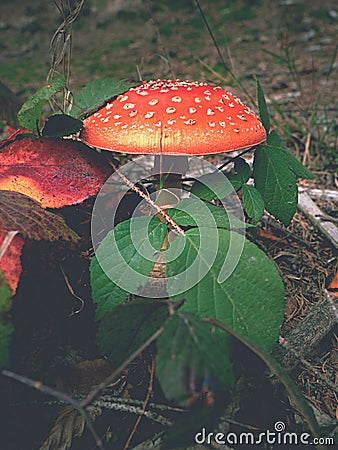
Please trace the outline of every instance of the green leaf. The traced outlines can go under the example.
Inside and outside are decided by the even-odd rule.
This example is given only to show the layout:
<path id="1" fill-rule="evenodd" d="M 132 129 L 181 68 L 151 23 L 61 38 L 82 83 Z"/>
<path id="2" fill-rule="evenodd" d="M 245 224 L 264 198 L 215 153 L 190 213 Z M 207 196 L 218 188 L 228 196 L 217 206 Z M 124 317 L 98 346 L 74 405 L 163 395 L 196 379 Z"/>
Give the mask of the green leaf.
<path id="1" fill-rule="evenodd" d="M 307 423 L 311 431 L 313 436 L 318 437 L 320 436 L 320 429 L 315 416 L 313 410 L 300 390 L 286 371 L 271 355 L 255 345 L 255 344 L 247 340 L 244 336 L 240 335 L 220 321 L 215 320 L 211 322 L 220 329 L 229 333 L 245 345 L 259 357 L 261 358 L 273 374 L 278 377 L 281 383 L 283 383 L 293 403 L 299 412 L 300 412 Z"/>
<path id="2" fill-rule="evenodd" d="M 17 192 L 7 191 L 0 190 L 0 208 L 1 212 L 0 221 L 0 227 L 9 230 L 16 230 L 25 238 L 36 240 L 40 240 L 55 241 L 61 239 L 77 243 L 80 238 L 72 229 L 67 226 L 63 218 L 53 213 L 47 211 L 40 206 L 38 202 L 27 196 Z"/>
<path id="3" fill-rule="evenodd" d="M 283 141 L 278 133 L 274 130 L 272 130 L 267 139 L 267 145 L 270 151 L 275 152 L 278 157 L 283 160 L 292 172 L 298 177 L 303 178 L 312 179 L 316 177 L 305 167 L 291 154 Z"/>
<path id="4" fill-rule="evenodd" d="M 266 210 L 286 225 L 289 225 L 296 210 L 298 199 L 298 191 L 295 174 L 290 170 L 289 166 L 279 153 L 268 146 L 259 146 L 255 153 L 254 164 L 254 176 L 255 186 L 260 193 L 264 201 Z"/>
<path id="5" fill-rule="evenodd" d="M 104 79 L 97 79 L 93 80 L 80 90 L 75 97 L 73 107 L 70 114 L 76 118 L 81 118 L 96 110 L 109 100 L 116 96 L 125 92 L 131 88 L 138 85 L 140 83 L 135 83 L 117 80 L 113 78 L 106 78 Z"/>
<path id="6" fill-rule="evenodd" d="M 126 300 L 130 293 L 137 294 L 140 288 L 147 285 L 149 275 L 160 252 L 168 227 L 157 218 L 143 217 L 135 217 L 118 224 L 113 230 L 108 233 L 99 246 L 91 263 L 90 270 L 92 294 L 93 299 L 97 306 L 96 318 L 99 319 L 114 307 Z"/>
<path id="7" fill-rule="evenodd" d="M 82 126 L 82 121 L 65 114 L 56 114 L 49 117 L 46 122 L 42 131 L 42 136 L 47 137 L 59 137 L 68 136 L 76 133 L 81 130 Z"/>
<path id="8" fill-rule="evenodd" d="M 234 159 L 234 168 L 232 172 L 226 173 L 219 171 L 203 175 L 194 182 L 191 188 L 191 193 L 196 196 L 204 200 L 217 200 L 226 198 L 236 190 L 240 189 L 243 184 L 247 182 L 251 175 L 251 171 L 250 167 L 243 158 L 238 157 Z"/>
<path id="9" fill-rule="evenodd" d="M 184 405 L 189 397 L 215 384 L 230 387 L 233 383 L 232 365 L 230 359 L 227 338 L 226 334 L 215 333 L 214 329 L 195 315 L 187 313 L 175 313 L 164 326 L 164 330 L 157 342 L 158 354 L 156 360 L 156 372 L 163 390 L 167 398 Z"/>
<path id="10" fill-rule="evenodd" d="M 268 135 L 270 128 L 270 116 L 268 111 L 264 94 L 263 90 L 259 82 L 258 78 L 256 78 L 257 96 L 260 119 Z"/>
<path id="11" fill-rule="evenodd" d="M 176 300 L 182 298 L 186 300 L 179 311 L 188 311 L 203 317 L 213 317 L 225 323 L 230 327 L 267 351 L 271 351 L 279 333 L 279 328 L 283 321 L 284 301 L 284 290 L 282 280 L 274 264 L 257 246 L 235 232 L 224 230 L 218 230 L 218 248 L 213 262 L 207 252 L 215 252 L 210 241 L 202 250 L 200 233 L 204 230 L 195 228 L 187 231 L 185 236 L 179 236 L 170 244 L 180 249 L 178 257 L 167 263 L 167 272 L 168 282 L 167 289 L 169 296 Z M 194 274 L 199 282 L 178 295 L 179 274 L 182 274 L 182 286 L 187 285 L 189 279 L 185 272 L 195 261 Z M 223 263 L 227 269 L 237 255 L 239 259 L 237 264 L 228 278 L 224 282 L 220 276 L 223 272 Z M 227 252 L 233 239 L 235 245 L 227 260 Z M 205 232 L 210 233 L 209 227 Z"/>
<path id="12" fill-rule="evenodd" d="M 238 157 L 234 159 L 234 168 L 233 172 L 239 177 L 242 182 L 242 184 L 246 183 L 249 179 L 251 175 L 251 169 L 250 167 L 243 158 L 239 157 Z"/>
<path id="13" fill-rule="evenodd" d="M 233 192 L 234 188 L 231 183 L 227 180 L 225 175 L 221 172 L 216 172 L 212 173 L 203 175 L 196 180 L 193 184 L 191 188 L 191 193 L 196 196 L 204 200 L 217 200 L 225 198 L 229 196 Z"/>
<path id="14" fill-rule="evenodd" d="M 247 226 L 251 226 L 242 221 L 233 214 L 232 214 L 222 207 L 217 206 L 194 198 L 185 198 L 176 207 L 168 210 L 168 215 L 179 225 L 184 227 L 189 226 L 205 226 L 221 228 L 242 229 L 246 228 Z"/>
<path id="15" fill-rule="evenodd" d="M 234 159 L 234 166 L 233 170 L 229 173 L 226 174 L 226 176 L 232 185 L 235 190 L 237 190 L 241 188 L 249 179 L 251 175 L 251 170 L 250 166 L 246 163 L 244 159 L 240 157 L 238 157 Z"/>
<path id="16" fill-rule="evenodd" d="M 66 85 L 65 80 L 62 76 L 58 76 L 52 80 L 49 84 L 44 86 L 37 91 L 33 96 L 24 103 L 18 113 L 18 118 L 21 126 L 30 130 L 35 130 L 39 128 L 43 105 L 50 100 L 56 93 L 60 92 L 64 89 Z"/>
<path id="17" fill-rule="evenodd" d="M 10 344 L 11 336 L 15 328 L 9 322 L 6 316 L 11 308 L 11 302 L 10 298 L 11 294 L 11 291 L 8 285 L 2 272 L 0 272 L 0 369 L 6 367 L 9 361 L 9 348 Z"/>
<path id="18" fill-rule="evenodd" d="M 242 185 L 242 198 L 244 207 L 249 217 L 252 218 L 253 222 L 256 223 L 262 218 L 264 211 L 264 202 L 259 192 L 255 187 L 248 185 Z"/>
<path id="19" fill-rule="evenodd" d="M 100 325 L 97 337 L 97 341 L 102 353 L 107 355 L 113 367 L 117 367 L 139 348 L 145 342 L 162 326 L 167 319 L 169 314 L 167 301 L 144 299 L 140 298 L 127 304 L 118 305 L 104 317 Z"/>

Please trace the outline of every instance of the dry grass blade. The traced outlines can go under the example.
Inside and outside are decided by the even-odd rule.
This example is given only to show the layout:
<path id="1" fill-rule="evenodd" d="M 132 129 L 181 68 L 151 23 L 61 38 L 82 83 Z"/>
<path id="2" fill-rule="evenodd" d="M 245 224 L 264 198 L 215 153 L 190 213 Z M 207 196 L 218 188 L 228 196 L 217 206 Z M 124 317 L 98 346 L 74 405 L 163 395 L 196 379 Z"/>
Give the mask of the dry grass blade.
<path id="1" fill-rule="evenodd" d="M 47 82 L 49 82 L 53 77 L 59 65 L 63 64 L 63 74 L 66 80 L 66 84 L 69 84 L 71 65 L 72 41 L 72 24 L 77 19 L 85 4 L 85 0 L 80 1 L 72 11 L 70 7 L 70 3 L 64 0 L 61 0 L 60 4 L 55 0 L 54 3 L 64 18 L 64 19 L 52 36 L 49 49 L 52 59 L 51 67 L 47 77 Z M 71 102 L 72 95 L 69 90 L 66 88 L 63 100 L 62 110 L 64 113 Z M 68 9 L 68 13 L 67 15 L 66 9 Z M 66 3 L 67 8 L 64 7 Z"/>

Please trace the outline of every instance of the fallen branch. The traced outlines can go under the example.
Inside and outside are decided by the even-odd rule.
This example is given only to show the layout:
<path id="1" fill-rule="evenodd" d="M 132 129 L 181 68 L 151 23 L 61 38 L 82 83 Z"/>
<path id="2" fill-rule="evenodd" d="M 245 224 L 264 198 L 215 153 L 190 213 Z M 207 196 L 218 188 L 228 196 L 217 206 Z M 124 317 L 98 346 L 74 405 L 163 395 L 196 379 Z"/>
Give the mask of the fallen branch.
<path id="1" fill-rule="evenodd" d="M 317 206 L 306 192 L 300 192 L 298 199 L 298 207 L 301 212 L 310 220 L 313 225 L 317 227 L 334 246 L 334 247 L 338 248 L 338 227 L 333 223 L 329 219 Z"/>
<path id="2" fill-rule="evenodd" d="M 337 190 L 329 189 L 318 189 L 318 188 L 302 190 L 303 189 L 299 188 L 299 192 L 306 192 L 311 198 L 320 200 L 325 201 L 337 201 L 338 203 L 338 192 Z"/>
<path id="3" fill-rule="evenodd" d="M 333 297 L 326 295 L 325 299 L 318 305 L 314 307 L 308 315 L 300 322 L 284 337 L 282 342 L 276 345 L 273 355 L 286 371 L 290 372 L 307 357 L 308 357 L 338 321 L 337 316 L 338 298 Z M 283 345 L 283 342 L 287 342 L 287 345 Z"/>

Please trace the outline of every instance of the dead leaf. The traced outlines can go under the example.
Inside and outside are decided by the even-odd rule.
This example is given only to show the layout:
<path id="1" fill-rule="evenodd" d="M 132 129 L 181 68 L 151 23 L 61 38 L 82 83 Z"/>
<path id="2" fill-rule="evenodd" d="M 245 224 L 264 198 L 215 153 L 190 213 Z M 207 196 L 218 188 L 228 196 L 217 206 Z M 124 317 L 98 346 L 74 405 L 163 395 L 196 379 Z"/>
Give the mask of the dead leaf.
<path id="1" fill-rule="evenodd" d="M 50 432 L 49 436 L 45 442 L 42 445 L 39 450 L 66 450 L 71 448 L 73 438 L 82 436 L 85 426 L 85 419 L 77 410 L 70 406 L 66 406 L 62 411 L 58 417 L 55 424 Z M 94 421 L 102 412 L 100 408 L 89 407 L 87 410 L 90 420 Z"/>
<path id="2" fill-rule="evenodd" d="M 0 230 L 16 230 L 25 238 L 36 240 L 42 240 L 53 241 L 61 239 L 77 243 L 80 237 L 72 230 L 68 227 L 62 218 L 55 214 L 45 210 L 33 199 L 17 192 L 5 191 L 0 191 Z"/>
<path id="3" fill-rule="evenodd" d="M 278 242 L 282 244 L 288 245 L 288 241 L 280 237 L 273 233 L 274 232 L 270 229 L 267 229 L 259 227 L 257 229 L 257 234 L 260 238 L 265 239 L 272 241 Z"/>
<path id="4" fill-rule="evenodd" d="M 39 202 L 42 207 L 59 208 L 80 203 L 97 193 L 112 171 L 102 160 L 97 153 L 83 144 L 76 141 L 59 138 L 45 138 L 23 137 L 17 135 L 13 142 L 13 136 L 2 142 L 0 158 L 0 189 L 18 192 L 28 196 Z"/>
<path id="5" fill-rule="evenodd" d="M 19 236 L 15 235 L 8 246 L 0 259 L 0 269 L 4 274 L 7 281 L 12 291 L 12 295 L 15 294 L 22 271 L 21 261 L 21 257 L 22 249 L 24 244 L 24 240 Z M 8 233 L 0 230 L 0 250 L 5 240 Z"/>
<path id="6" fill-rule="evenodd" d="M 328 290 L 330 294 L 335 296 L 338 297 L 338 273 L 337 271 L 333 279 L 329 285 L 328 288 Z"/>

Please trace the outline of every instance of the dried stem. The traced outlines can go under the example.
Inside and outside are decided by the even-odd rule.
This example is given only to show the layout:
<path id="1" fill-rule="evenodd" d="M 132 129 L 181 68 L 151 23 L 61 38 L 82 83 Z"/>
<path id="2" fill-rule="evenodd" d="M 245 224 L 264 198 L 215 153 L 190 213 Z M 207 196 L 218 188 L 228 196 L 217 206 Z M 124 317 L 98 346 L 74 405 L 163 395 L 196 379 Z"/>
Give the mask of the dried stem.
<path id="1" fill-rule="evenodd" d="M 171 59 L 167 50 L 161 38 L 161 36 L 159 28 L 154 18 L 151 2 L 150 0 L 146 0 L 146 5 L 147 3 L 148 10 L 150 17 L 151 22 L 156 32 L 158 42 L 161 48 L 162 53 L 161 57 L 166 63 L 173 78 L 177 78 L 176 77 L 174 70 L 172 66 Z"/>
<path id="2" fill-rule="evenodd" d="M 109 163 L 112 167 L 116 173 L 128 187 L 136 193 L 155 209 L 158 214 L 164 218 L 167 223 L 171 225 L 173 229 L 177 231 L 179 235 L 180 234 L 184 236 L 185 234 L 181 227 L 154 201 L 146 194 L 142 191 L 123 174 L 122 174 L 114 163 L 110 161 Z"/>
<path id="3" fill-rule="evenodd" d="M 150 369 L 150 376 L 149 385 L 146 397 L 143 403 L 142 412 L 138 417 L 134 425 L 132 430 L 129 435 L 126 443 L 123 449 L 123 450 L 127 450 L 129 447 L 132 439 L 135 434 L 145 412 L 148 404 L 153 392 L 153 383 L 154 379 L 155 363 L 154 357 L 152 354 L 152 363 Z"/>
<path id="4" fill-rule="evenodd" d="M 81 401 L 81 407 L 83 408 L 89 405 L 98 395 L 102 391 L 117 378 L 128 365 L 143 351 L 162 334 L 163 330 L 163 326 L 158 329 L 152 335 L 127 358 L 114 372 L 102 382 L 86 396 L 84 400 Z"/>
<path id="5" fill-rule="evenodd" d="M 205 26 L 212 40 L 220 60 L 223 66 L 226 73 L 229 73 L 232 78 L 236 84 L 243 92 L 252 103 L 252 104 L 256 104 L 254 100 L 248 91 L 244 87 L 239 79 L 230 67 L 226 63 L 223 56 L 222 52 L 219 46 L 215 36 L 209 24 L 205 14 L 200 4 L 199 0 L 195 0 L 195 4 L 201 16 Z"/>
<path id="6" fill-rule="evenodd" d="M 278 378 L 283 384 L 298 410 L 303 416 L 307 423 L 312 433 L 315 437 L 320 437 L 320 430 L 312 409 L 308 404 L 299 390 L 291 378 L 278 362 L 269 354 L 261 348 L 257 347 L 254 343 L 225 324 L 213 318 L 207 318 L 205 321 L 227 332 L 237 339 L 257 355 Z M 324 450 L 323 446 L 319 444 L 315 447 L 319 450 Z"/>
<path id="7" fill-rule="evenodd" d="M 66 85 L 68 86 L 70 78 L 72 51 L 72 24 L 77 19 L 85 4 L 85 0 L 81 0 L 72 11 L 70 1 L 62 0 L 58 1 L 54 0 L 54 3 L 62 16 L 63 16 L 63 21 L 52 36 L 49 49 L 52 59 L 51 67 L 47 76 L 47 82 L 50 82 L 52 78 L 53 78 L 58 66 L 62 64 L 62 71 L 66 81 Z M 71 102 L 71 94 L 67 87 L 64 93 L 62 111 L 65 112 Z"/>

